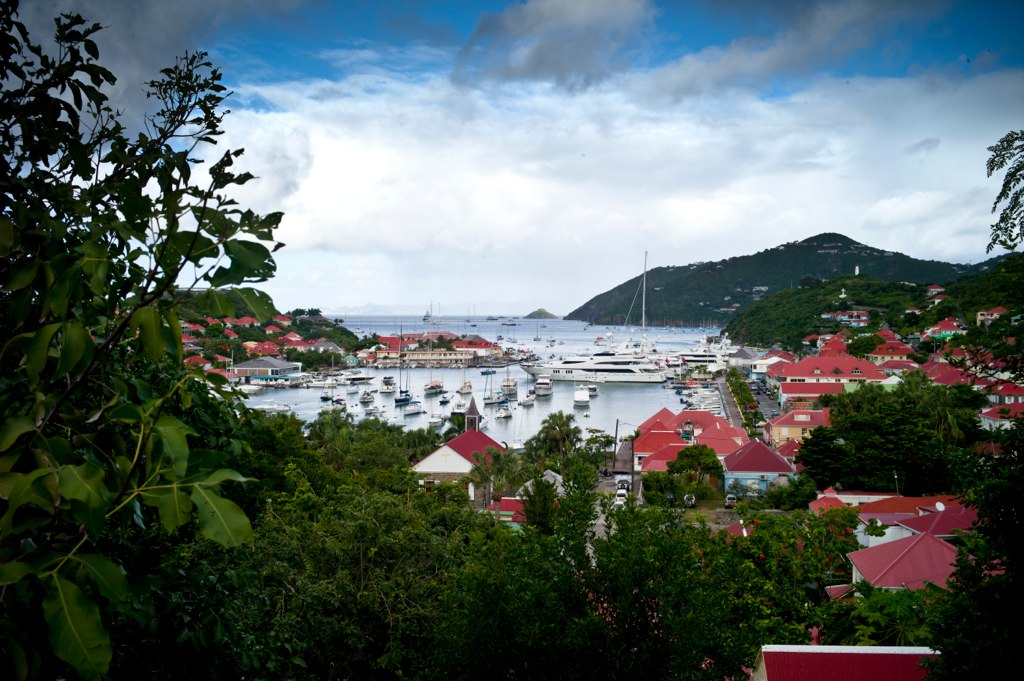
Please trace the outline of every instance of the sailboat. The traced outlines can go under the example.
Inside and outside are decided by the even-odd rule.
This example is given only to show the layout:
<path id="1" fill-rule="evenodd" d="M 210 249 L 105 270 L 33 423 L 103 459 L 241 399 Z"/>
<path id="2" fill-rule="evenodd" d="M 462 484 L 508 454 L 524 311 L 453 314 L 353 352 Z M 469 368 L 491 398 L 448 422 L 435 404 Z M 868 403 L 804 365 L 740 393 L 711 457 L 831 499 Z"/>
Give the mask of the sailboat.
<path id="1" fill-rule="evenodd" d="M 472 382 L 465 378 L 465 366 L 463 366 L 462 373 L 462 383 L 457 392 L 462 395 L 472 394 L 473 390 Z"/>

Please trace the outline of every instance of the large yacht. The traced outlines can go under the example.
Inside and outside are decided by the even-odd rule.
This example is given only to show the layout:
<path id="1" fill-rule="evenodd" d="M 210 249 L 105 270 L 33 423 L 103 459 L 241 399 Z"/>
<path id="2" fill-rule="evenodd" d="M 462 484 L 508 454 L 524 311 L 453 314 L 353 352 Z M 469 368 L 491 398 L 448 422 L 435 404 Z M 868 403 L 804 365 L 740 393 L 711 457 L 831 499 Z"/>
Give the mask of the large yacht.
<path id="1" fill-rule="evenodd" d="M 682 366 L 692 371 L 698 368 L 703 368 L 710 373 L 714 373 L 728 369 L 728 359 L 738 348 L 729 340 L 728 335 L 723 333 L 721 337 L 716 338 L 708 337 L 701 340 L 696 346 L 677 352 L 666 358 L 666 363 L 670 366 Z"/>
<path id="2" fill-rule="evenodd" d="M 521 363 L 521 369 L 534 376 L 547 376 L 553 381 L 574 381 L 582 383 L 616 382 L 623 383 L 662 383 L 668 379 L 668 371 L 642 353 L 626 351 L 603 351 L 587 356 L 579 356 L 538 363 Z"/>

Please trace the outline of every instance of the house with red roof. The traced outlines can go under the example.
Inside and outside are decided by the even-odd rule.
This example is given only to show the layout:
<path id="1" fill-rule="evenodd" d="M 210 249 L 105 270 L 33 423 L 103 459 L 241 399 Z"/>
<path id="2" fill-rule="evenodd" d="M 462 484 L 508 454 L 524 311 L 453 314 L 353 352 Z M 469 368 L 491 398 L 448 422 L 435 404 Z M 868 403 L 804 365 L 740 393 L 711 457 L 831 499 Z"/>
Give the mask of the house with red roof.
<path id="1" fill-rule="evenodd" d="M 817 498 L 809 503 L 809 509 L 819 514 L 832 509 L 845 507 L 849 505 L 839 498 L 837 491 L 834 488 L 830 487 L 818 494 Z"/>
<path id="2" fill-rule="evenodd" d="M 488 449 L 492 447 L 502 452 L 507 451 L 504 446 L 479 430 L 480 413 L 472 397 L 466 412 L 466 431 L 445 443 L 413 466 L 413 470 L 420 478 L 425 491 L 432 491 L 433 486 L 441 482 L 461 482 L 468 476 L 476 462 L 474 456 L 485 457 Z M 472 483 L 467 482 L 466 486 L 471 502 L 475 508 L 481 509 L 491 502 L 487 490 L 476 489 Z"/>
<path id="3" fill-rule="evenodd" d="M 904 360 L 914 354 L 914 350 L 907 344 L 897 340 L 883 341 L 865 356 L 867 360 L 877 365 L 881 365 L 888 360 Z"/>
<path id="4" fill-rule="evenodd" d="M 276 323 L 283 326 L 289 326 L 293 323 L 293 319 L 290 316 L 286 315 L 279 314 L 272 317 L 272 320 Z"/>
<path id="5" fill-rule="evenodd" d="M 913 590 L 922 588 L 929 583 L 945 588 L 947 582 L 954 571 L 957 551 L 953 545 L 929 533 L 923 533 L 852 552 L 846 556 L 852 565 L 852 584 L 862 580 L 876 587 L 894 590 L 905 589 Z"/>
<path id="6" fill-rule="evenodd" d="M 236 339 L 240 336 L 231 329 L 227 328 L 223 331 L 226 338 L 232 339 Z"/>
<path id="7" fill-rule="evenodd" d="M 1016 402 L 1018 403 L 994 406 L 984 410 L 980 414 L 981 426 L 989 430 L 1004 429 L 1011 427 L 1014 419 L 1019 419 L 1024 418 L 1024 402 Z"/>
<path id="8" fill-rule="evenodd" d="M 722 460 L 724 472 L 723 480 L 726 491 L 739 486 L 749 493 L 765 495 L 769 488 L 776 485 L 775 481 L 781 477 L 789 478 L 795 476 L 796 472 L 791 463 L 762 441 L 756 439 L 746 443 Z"/>
<path id="9" fill-rule="evenodd" d="M 823 395 L 834 394 L 840 394 L 846 391 L 846 386 L 842 383 L 802 383 L 795 382 L 779 384 L 778 401 L 780 411 L 799 409 L 812 410 L 819 405 L 820 399 Z"/>
<path id="10" fill-rule="evenodd" d="M 634 470 L 639 471 L 643 470 L 643 463 L 646 458 L 655 452 L 661 450 L 667 445 L 676 446 L 676 451 L 687 444 L 676 430 L 662 425 L 659 430 L 651 429 L 638 435 L 633 441 L 633 458 Z"/>
<path id="11" fill-rule="evenodd" d="M 936 657 L 938 653 L 926 647 L 855 646 L 797 645 L 764 645 L 759 652 L 749 677 L 750 681 L 865 681 L 926 681 L 926 671 L 922 665 L 924 659 Z"/>
<path id="12" fill-rule="evenodd" d="M 200 355 L 192 355 L 184 359 L 185 366 L 191 368 L 198 368 L 204 371 L 209 370 L 213 365 L 205 358 Z"/>
<path id="13" fill-rule="evenodd" d="M 925 329 L 924 334 L 925 338 L 945 340 L 957 335 L 961 335 L 967 332 L 954 317 L 948 317 L 933 325 Z"/>
<path id="14" fill-rule="evenodd" d="M 830 426 L 829 410 L 794 409 L 769 420 L 764 424 L 762 431 L 763 440 L 771 446 L 776 449 L 782 444 L 789 441 L 801 442 L 813 429 L 824 426 Z"/>
<path id="15" fill-rule="evenodd" d="M 989 310 L 979 310 L 976 316 L 976 325 L 990 324 L 1001 316 L 1007 313 L 1009 311 L 1004 307 L 998 306 Z"/>
<path id="16" fill-rule="evenodd" d="M 677 443 L 669 443 L 643 458 L 641 464 L 641 472 L 667 472 L 669 463 L 676 460 L 680 451 L 689 445 L 681 441 Z"/>
<path id="17" fill-rule="evenodd" d="M 943 302 L 949 300 L 949 296 L 944 294 L 941 294 L 928 297 L 925 302 L 927 303 L 929 308 L 934 307 Z"/>
<path id="18" fill-rule="evenodd" d="M 921 367 L 915 361 L 908 359 L 890 359 L 880 364 L 880 368 L 889 376 L 915 371 Z"/>
<path id="19" fill-rule="evenodd" d="M 270 335 L 282 333 L 284 332 L 280 327 L 270 324 L 263 328 L 266 334 Z"/>
<path id="20" fill-rule="evenodd" d="M 937 507 L 930 507 L 923 512 L 910 518 L 903 519 L 896 524 L 908 537 L 917 534 L 928 533 L 946 541 L 954 543 L 958 535 L 971 531 L 978 517 L 976 510 L 970 507 L 957 504 L 948 506 L 941 502 Z"/>
<path id="21" fill-rule="evenodd" d="M 923 311 L 919 308 L 911 306 L 906 308 L 904 314 L 914 314 L 919 315 Z"/>
<path id="22" fill-rule="evenodd" d="M 883 324 L 883 326 L 873 334 L 878 337 L 884 342 L 899 341 L 900 339 L 892 330 Z"/>
<path id="23" fill-rule="evenodd" d="M 788 383 L 837 383 L 880 382 L 888 378 L 879 368 L 867 360 L 844 354 L 824 356 L 820 354 L 815 357 L 810 357 L 795 363 L 773 367 L 768 373 L 768 379 L 776 385 Z"/>
<path id="24" fill-rule="evenodd" d="M 985 391 L 991 403 L 997 405 L 1004 405 L 1024 402 L 1024 385 L 1022 385 L 1008 381 L 1000 381 L 992 385 L 986 387 Z"/>
<path id="25" fill-rule="evenodd" d="M 188 322 L 183 322 L 181 325 L 182 331 L 190 334 L 197 335 L 201 335 L 205 334 L 205 328 L 201 324 Z"/>
<path id="26" fill-rule="evenodd" d="M 750 379 L 759 380 L 764 377 L 771 367 L 780 363 L 792 363 L 796 361 L 795 357 L 792 353 L 781 351 L 772 351 L 753 361 L 750 367 Z"/>
<path id="27" fill-rule="evenodd" d="M 819 346 L 818 357 L 830 357 L 849 356 L 846 342 L 842 335 L 836 334 Z"/>

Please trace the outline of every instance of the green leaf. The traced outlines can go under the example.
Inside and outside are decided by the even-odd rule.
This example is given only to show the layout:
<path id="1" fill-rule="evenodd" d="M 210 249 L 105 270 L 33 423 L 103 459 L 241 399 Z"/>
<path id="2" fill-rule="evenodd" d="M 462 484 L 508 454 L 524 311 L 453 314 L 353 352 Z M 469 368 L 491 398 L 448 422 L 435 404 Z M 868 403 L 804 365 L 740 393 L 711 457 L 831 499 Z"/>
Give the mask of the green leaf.
<path id="1" fill-rule="evenodd" d="M 172 532 L 182 525 L 189 521 L 194 506 L 190 498 L 175 484 L 174 487 L 148 490 L 144 493 L 143 497 L 146 504 L 157 507 L 161 523 L 167 531 Z"/>
<path id="2" fill-rule="evenodd" d="M 126 600 L 129 594 L 129 586 L 124 570 L 118 565 L 104 556 L 96 554 L 76 554 L 73 558 L 81 564 L 86 575 L 96 584 L 103 596 L 112 601 L 120 602 Z"/>
<path id="3" fill-rule="evenodd" d="M 12 220 L 7 216 L 0 216 L 0 257 L 5 257 L 9 255 L 12 249 L 14 240 L 14 230 Z"/>
<path id="4" fill-rule="evenodd" d="M 107 672 L 112 658 L 112 651 L 109 637 L 103 626 L 97 606 L 73 583 L 53 574 L 50 587 L 43 602 L 44 615 L 50 630 L 50 642 L 55 654 L 70 664 L 85 678 L 98 680 Z"/>
<path id="5" fill-rule="evenodd" d="M 132 328 L 138 330 L 144 349 L 153 361 L 158 361 L 165 350 L 164 338 L 161 332 L 161 322 L 162 318 L 159 309 L 152 307 L 143 307 L 136 310 L 131 321 Z"/>
<path id="6" fill-rule="evenodd" d="M 84 524 L 91 533 L 97 534 L 101 531 L 107 506 L 107 490 L 104 483 L 104 471 L 99 465 L 89 463 L 78 465 L 62 465 L 59 470 L 59 488 L 62 495 L 77 502 L 73 508 L 76 519 Z"/>
<path id="7" fill-rule="evenodd" d="M 33 420 L 26 416 L 13 416 L 5 419 L 3 424 L 0 428 L 0 452 L 5 451 L 12 446 L 19 436 L 25 433 L 35 430 L 35 424 Z"/>
<path id="8" fill-rule="evenodd" d="M 277 311 L 270 296 L 264 292 L 250 288 L 237 288 L 236 292 L 250 308 L 254 314 L 261 322 L 265 322 L 275 315 Z"/>
<path id="9" fill-rule="evenodd" d="M 25 576 L 33 573 L 37 570 L 27 563 L 13 561 L 9 562 L 0 563 L 0 585 L 6 585 L 16 583 Z"/>
<path id="10" fill-rule="evenodd" d="M 7 511 L 0 520 L 0 539 L 8 535 L 13 530 L 12 521 L 15 513 L 22 505 L 29 503 L 42 509 L 51 509 L 53 505 L 53 495 L 44 496 L 35 484 L 39 480 L 56 472 L 51 468 L 38 468 L 26 474 L 12 473 L 3 474 L 6 486 L 8 476 L 17 476 L 10 485 Z M 44 483 L 44 489 L 48 490 Z"/>
<path id="11" fill-rule="evenodd" d="M 245 476 L 234 470 L 228 469 L 219 469 L 210 473 L 197 478 L 190 478 L 187 482 L 195 485 L 207 487 L 214 486 L 226 481 L 243 482 L 247 482 L 253 479 Z"/>
<path id="12" fill-rule="evenodd" d="M 235 312 L 235 308 L 230 299 L 226 294 L 214 289 L 210 289 L 203 292 L 196 297 L 196 305 L 203 309 L 208 310 L 210 314 L 218 317 L 229 316 L 234 316 Z"/>
<path id="13" fill-rule="evenodd" d="M 191 497 L 198 510 L 201 534 L 225 547 L 235 547 L 252 540 L 252 530 L 249 520 L 241 509 L 231 501 L 223 498 L 206 488 L 195 485 Z"/>
<path id="14" fill-rule="evenodd" d="M 26 370 L 32 383 L 38 382 L 39 376 L 46 364 L 52 338 L 61 325 L 55 323 L 44 326 L 33 334 L 26 352 Z"/>
<path id="15" fill-rule="evenodd" d="M 66 324 L 62 334 L 62 342 L 59 363 L 54 378 L 60 378 L 70 372 L 78 369 L 91 360 L 93 347 L 92 338 L 83 326 L 78 321 L 71 321 Z"/>
<path id="16" fill-rule="evenodd" d="M 174 472 L 179 479 L 184 477 L 187 471 L 189 455 L 189 448 L 186 435 L 195 435 L 196 431 L 173 416 L 166 414 L 162 414 L 153 428 L 163 444 L 163 451 L 171 459 Z"/>

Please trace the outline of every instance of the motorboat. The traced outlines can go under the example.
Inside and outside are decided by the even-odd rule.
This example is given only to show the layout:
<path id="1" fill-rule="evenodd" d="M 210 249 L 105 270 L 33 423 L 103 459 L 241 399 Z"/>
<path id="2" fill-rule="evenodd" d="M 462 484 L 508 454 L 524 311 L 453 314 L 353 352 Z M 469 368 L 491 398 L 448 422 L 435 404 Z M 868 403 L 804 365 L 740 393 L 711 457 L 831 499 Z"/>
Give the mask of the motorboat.
<path id="1" fill-rule="evenodd" d="M 433 412 L 429 417 L 427 422 L 429 427 L 434 428 L 440 428 L 444 423 L 444 415 L 438 412 Z"/>
<path id="2" fill-rule="evenodd" d="M 349 370 L 342 373 L 340 380 L 341 383 L 349 386 L 354 385 L 361 385 L 371 382 L 375 379 L 372 375 L 368 375 L 359 370 Z"/>
<path id="3" fill-rule="evenodd" d="M 586 387 L 590 395 L 590 396 L 594 396 L 598 395 L 599 390 L 597 384 L 588 384 Z"/>
<path id="4" fill-rule="evenodd" d="M 481 375 L 492 375 L 496 373 L 496 370 L 488 367 L 481 370 Z"/>
<path id="5" fill-rule="evenodd" d="M 574 389 L 573 398 L 573 402 L 574 406 L 581 407 L 589 406 L 590 400 L 590 393 L 587 386 L 579 386 Z"/>
<path id="6" fill-rule="evenodd" d="M 249 405 L 254 409 L 270 414 L 277 414 L 290 413 L 292 410 L 291 406 L 280 402 L 270 401 L 266 401 L 257 404 Z"/>
<path id="7" fill-rule="evenodd" d="M 495 419 L 506 419 L 512 417 L 512 413 L 509 409 L 502 407 L 504 408 L 499 408 L 495 414 Z"/>
<path id="8" fill-rule="evenodd" d="M 585 356 L 577 356 L 545 362 L 521 364 L 522 369 L 539 380 L 542 376 L 546 376 L 552 381 L 638 383 L 664 383 L 669 377 L 666 369 L 642 352 L 626 349 L 615 351 L 604 351 Z M 536 390 L 538 395 L 542 394 L 540 390 Z"/>
<path id="9" fill-rule="evenodd" d="M 415 400 L 410 402 L 402 408 L 402 412 L 404 416 L 416 415 L 425 412 L 421 402 Z"/>
<path id="10" fill-rule="evenodd" d="M 534 393 L 537 397 L 541 397 L 550 396 L 553 391 L 553 384 L 550 376 L 545 374 L 541 374 L 536 377 L 536 381 L 533 389 Z"/>
<path id="11" fill-rule="evenodd" d="M 394 394 L 397 390 L 397 386 L 394 377 L 390 376 L 384 376 L 381 381 L 381 385 L 379 392 L 383 394 Z"/>
<path id="12" fill-rule="evenodd" d="M 673 353 L 665 357 L 665 364 L 670 367 L 677 366 L 691 371 L 699 369 L 711 374 L 723 371 L 728 367 L 728 359 L 738 349 L 724 332 L 720 337 L 704 337 L 696 346 Z"/>
<path id="13" fill-rule="evenodd" d="M 364 390 L 361 394 L 359 400 L 360 404 L 364 405 L 368 404 L 372 404 L 374 401 L 374 397 L 372 393 L 368 390 Z"/>
<path id="14" fill-rule="evenodd" d="M 533 406 L 536 398 L 536 394 L 531 393 L 521 398 L 520 398 L 518 402 L 519 406 L 526 407 Z"/>

